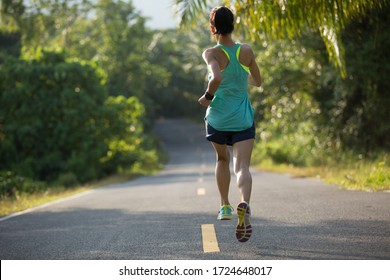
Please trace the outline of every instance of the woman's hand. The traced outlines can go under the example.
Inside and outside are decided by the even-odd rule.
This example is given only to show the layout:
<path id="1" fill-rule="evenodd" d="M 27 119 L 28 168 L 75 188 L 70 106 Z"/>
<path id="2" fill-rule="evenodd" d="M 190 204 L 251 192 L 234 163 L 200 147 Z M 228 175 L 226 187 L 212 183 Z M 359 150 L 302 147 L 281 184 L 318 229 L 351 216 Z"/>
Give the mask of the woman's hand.
<path id="1" fill-rule="evenodd" d="M 210 105 L 211 101 L 212 100 L 207 100 L 205 96 L 206 95 L 202 95 L 198 100 L 199 104 L 205 107 L 208 107 Z"/>

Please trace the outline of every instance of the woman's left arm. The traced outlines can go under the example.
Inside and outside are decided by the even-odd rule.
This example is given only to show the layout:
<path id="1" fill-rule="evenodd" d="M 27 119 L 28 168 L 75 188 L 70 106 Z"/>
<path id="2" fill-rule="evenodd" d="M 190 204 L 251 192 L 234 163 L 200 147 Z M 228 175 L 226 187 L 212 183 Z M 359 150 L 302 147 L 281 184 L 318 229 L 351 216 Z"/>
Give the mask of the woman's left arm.
<path id="1" fill-rule="evenodd" d="M 255 57 L 255 56 L 251 47 L 246 44 L 243 44 L 241 48 L 240 58 L 240 62 L 249 68 L 249 72 L 248 81 L 250 85 L 253 85 L 259 87 L 262 85 L 262 79 L 259 68 L 256 62 Z M 242 58 L 242 62 L 241 61 Z"/>

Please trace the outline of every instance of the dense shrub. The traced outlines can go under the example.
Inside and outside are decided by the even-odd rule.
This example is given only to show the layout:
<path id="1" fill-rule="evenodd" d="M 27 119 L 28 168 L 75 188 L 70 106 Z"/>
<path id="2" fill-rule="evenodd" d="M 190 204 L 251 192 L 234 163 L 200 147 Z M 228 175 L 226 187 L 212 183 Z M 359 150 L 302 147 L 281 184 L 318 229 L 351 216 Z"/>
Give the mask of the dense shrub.
<path id="1" fill-rule="evenodd" d="M 66 62 L 63 54 L 53 53 L 44 53 L 39 59 L 28 61 L 11 59 L 0 68 L 0 129 L 0 170 L 11 170 L 20 176 L 70 186 L 92 180 L 107 174 L 123 170 L 132 165 L 140 158 L 144 151 L 142 145 L 143 128 L 141 120 L 145 110 L 136 97 L 107 97 L 105 88 L 94 67 L 78 62 Z"/>
<path id="2" fill-rule="evenodd" d="M 106 150 L 106 144 L 101 137 L 104 129 L 102 111 L 105 99 L 105 91 L 92 67 L 75 62 L 65 62 L 63 55 L 55 53 L 44 53 L 39 60 L 26 61 L 13 59 L 7 62 L 2 66 L 0 74 L 2 78 L 0 84 L 0 118 L 3 124 L 2 129 L 4 136 L 0 144 L 0 155 L 2 159 L 0 169 L 11 169 L 21 175 L 42 180 L 53 180 L 62 172 L 73 172 L 82 182 L 96 177 L 99 159 Z"/>
<path id="3" fill-rule="evenodd" d="M 4 196 L 9 197 L 16 197 L 22 193 L 31 193 L 43 191 L 47 189 L 47 184 L 43 182 L 35 181 L 29 178 L 19 176 L 10 171 L 4 171 L 0 173 L 0 198 Z"/>

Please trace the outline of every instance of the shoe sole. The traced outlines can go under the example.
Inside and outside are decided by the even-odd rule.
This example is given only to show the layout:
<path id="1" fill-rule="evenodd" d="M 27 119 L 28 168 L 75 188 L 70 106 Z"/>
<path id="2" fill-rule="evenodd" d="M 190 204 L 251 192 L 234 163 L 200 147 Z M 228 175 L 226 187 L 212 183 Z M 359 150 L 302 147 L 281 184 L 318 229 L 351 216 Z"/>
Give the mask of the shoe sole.
<path id="1" fill-rule="evenodd" d="M 250 213 L 249 205 L 247 203 L 241 202 L 237 207 L 238 223 L 236 229 L 236 237 L 239 242 L 245 242 L 249 240 L 252 234 L 252 227 L 249 221 L 249 217 Z M 248 219 L 247 218 L 248 223 L 246 223 L 246 216 Z"/>
<path id="2" fill-rule="evenodd" d="M 227 216 L 229 217 L 221 217 L 217 219 L 219 220 L 232 220 L 232 216 Z"/>

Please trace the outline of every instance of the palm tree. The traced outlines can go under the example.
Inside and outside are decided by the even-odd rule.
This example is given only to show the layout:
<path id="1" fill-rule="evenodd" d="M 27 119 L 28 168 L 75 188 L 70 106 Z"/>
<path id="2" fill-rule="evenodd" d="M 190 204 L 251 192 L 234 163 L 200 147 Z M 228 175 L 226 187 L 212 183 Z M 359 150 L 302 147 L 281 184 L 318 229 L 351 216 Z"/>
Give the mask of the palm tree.
<path id="1" fill-rule="evenodd" d="M 322 38 L 327 49 L 330 60 L 339 68 L 342 78 L 346 75 L 343 44 L 340 39 L 340 35 L 341 31 L 350 20 L 358 16 L 363 15 L 372 8 L 382 8 L 388 4 L 389 0 L 279 0 L 223 0 L 222 4 L 229 7 L 235 12 L 237 27 L 253 40 L 260 39 L 271 39 L 294 38 L 309 30 L 313 30 L 318 31 Z M 206 0 L 175 0 L 175 6 L 177 14 L 180 18 L 182 27 L 187 27 L 192 23 L 200 16 L 204 16 L 205 12 L 210 9 Z"/>

